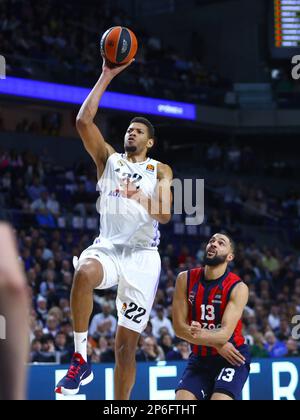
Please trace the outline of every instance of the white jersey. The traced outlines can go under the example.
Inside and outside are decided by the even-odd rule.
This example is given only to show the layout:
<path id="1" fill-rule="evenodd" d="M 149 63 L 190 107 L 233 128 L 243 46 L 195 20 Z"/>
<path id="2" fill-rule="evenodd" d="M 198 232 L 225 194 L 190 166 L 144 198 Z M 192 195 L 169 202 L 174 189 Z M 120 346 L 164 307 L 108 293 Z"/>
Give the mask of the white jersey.
<path id="1" fill-rule="evenodd" d="M 125 154 L 114 153 L 108 158 L 105 169 L 103 174 L 98 182 L 98 188 L 100 192 L 100 198 L 98 209 L 100 216 L 100 237 L 108 239 L 113 245 L 125 245 L 137 247 L 157 249 L 160 241 L 159 223 L 152 218 L 148 213 L 145 208 L 134 200 L 123 197 L 120 192 L 120 186 L 122 181 L 128 179 L 141 189 L 143 193 L 149 197 L 153 196 L 157 183 L 157 166 L 159 162 L 150 158 L 143 162 L 133 163 L 128 161 Z"/>

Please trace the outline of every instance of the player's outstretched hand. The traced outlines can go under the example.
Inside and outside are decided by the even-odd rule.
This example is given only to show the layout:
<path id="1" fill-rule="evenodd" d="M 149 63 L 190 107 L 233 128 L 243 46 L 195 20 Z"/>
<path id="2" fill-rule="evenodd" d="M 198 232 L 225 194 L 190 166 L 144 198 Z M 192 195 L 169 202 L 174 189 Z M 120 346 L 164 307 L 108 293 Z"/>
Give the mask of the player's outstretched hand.
<path id="1" fill-rule="evenodd" d="M 224 346 L 216 347 L 217 350 L 219 354 L 231 364 L 231 365 L 240 367 L 240 366 L 244 365 L 246 360 L 242 354 L 234 347 L 234 345 L 228 342 Z"/>
<path id="2" fill-rule="evenodd" d="M 113 78 L 116 76 L 132 64 L 135 60 L 136 59 L 133 59 L 127 63 L 122 65 L 116 65 L 111 63 L 103 56 L 102 55 L 103 60 L 102 71 L 102 73 L 112 78 Z"/>

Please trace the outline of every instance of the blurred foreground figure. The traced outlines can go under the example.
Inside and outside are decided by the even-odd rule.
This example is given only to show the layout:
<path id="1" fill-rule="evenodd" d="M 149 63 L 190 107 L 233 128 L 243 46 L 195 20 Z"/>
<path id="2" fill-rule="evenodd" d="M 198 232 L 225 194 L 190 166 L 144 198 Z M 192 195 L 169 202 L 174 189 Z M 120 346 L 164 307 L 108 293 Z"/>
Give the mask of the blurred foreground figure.
<path id="1" fill-rule="evenodd" d="M 14 235 L 10 227 L 6 224 L 0 222 L 0 373 L 0 400 L 20 400 L 25 399 L 26 381 L 26 367 L 28 352 L 28 302 L 26 280 L 19 261 Z"/>

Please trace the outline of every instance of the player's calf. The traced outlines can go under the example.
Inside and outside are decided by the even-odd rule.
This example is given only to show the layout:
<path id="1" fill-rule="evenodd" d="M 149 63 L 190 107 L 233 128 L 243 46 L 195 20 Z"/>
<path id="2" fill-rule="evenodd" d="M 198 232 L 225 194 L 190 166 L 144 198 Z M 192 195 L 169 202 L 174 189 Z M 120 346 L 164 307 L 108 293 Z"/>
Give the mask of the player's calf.
<path id="1" fill-rule="evenodd" d="M 128 400 L 135 381 L 136 369 L 136 360 L 135 362 L 137 344 L 139 339 L 140 334 L 123 327 L 119 326 L 117 332 L 115 350 L 116 363 L 115 372 L 115 400 Z"/>

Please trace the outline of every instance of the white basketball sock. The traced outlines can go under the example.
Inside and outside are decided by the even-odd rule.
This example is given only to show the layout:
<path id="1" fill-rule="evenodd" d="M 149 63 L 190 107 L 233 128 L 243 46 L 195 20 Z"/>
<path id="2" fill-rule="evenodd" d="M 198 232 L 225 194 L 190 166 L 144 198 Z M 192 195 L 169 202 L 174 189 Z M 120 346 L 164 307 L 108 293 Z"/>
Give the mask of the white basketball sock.
<path id="1" fill-rule="evenodd" d="M 75 352 L 81 354 L 81 355 L 86 362 L 87 360 L 87 343 L 88 331 L 83 333 L 78 333 L 74 332 L 74 336 Z"/>

